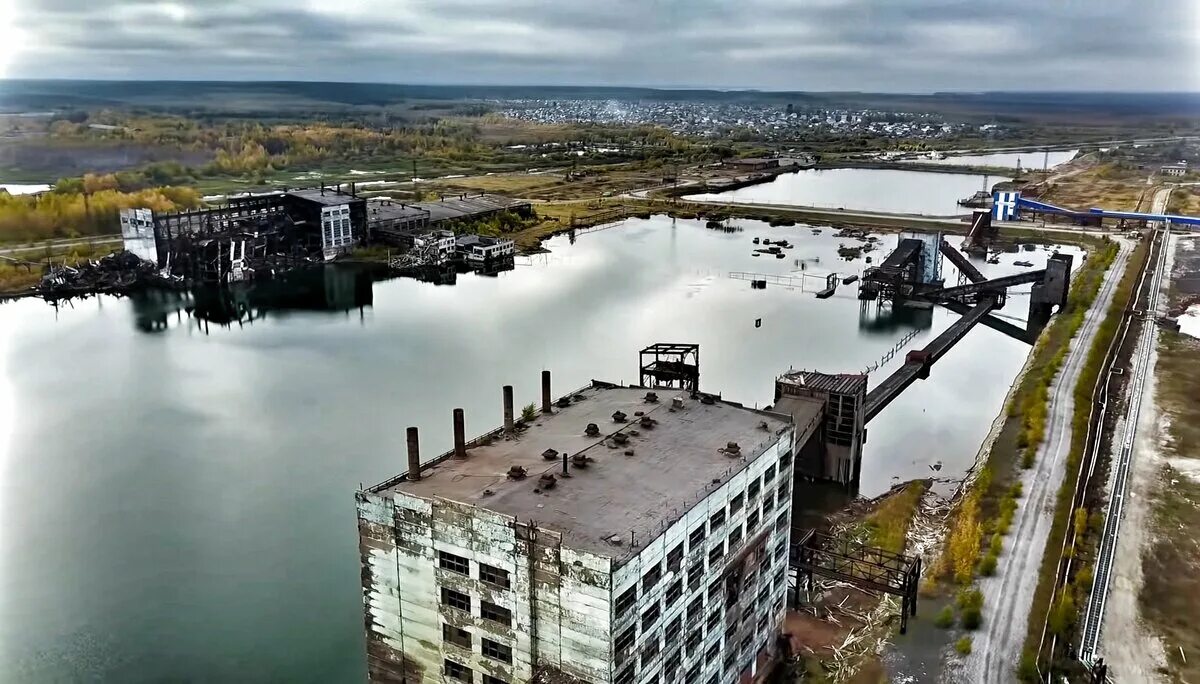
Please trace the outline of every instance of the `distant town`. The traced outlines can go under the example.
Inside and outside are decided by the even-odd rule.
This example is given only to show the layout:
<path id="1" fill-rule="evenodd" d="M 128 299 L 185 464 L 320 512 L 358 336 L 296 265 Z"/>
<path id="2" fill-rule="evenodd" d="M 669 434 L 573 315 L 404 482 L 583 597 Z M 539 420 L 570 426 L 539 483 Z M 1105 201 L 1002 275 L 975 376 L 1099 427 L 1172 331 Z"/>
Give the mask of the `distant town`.
<path id="1" fill-rule="evenodd" d="M 998 139 L 1004 139 L 1010 130 L 994 123 L 974 124 L 952 122 L 937 114 L 845 109 L 802 109 L 792 105 L 778 106 L 721 102 L 672 102 L 595 100 L 591 99 L 559 100 L 531 99 L 496 102 L 502 114 L 512 118 L 550 124 L 593 122 L 607 124 L 662 126 L 677 134 L 710 138 L 736 137 L 740 132 L 748 139 L 775 141 L 791 140 L 816 133 L 839 134 L 867 134 L 880 137 L 927 139 L 933 140 L 958 136 L 966 132 L 976 132 Z"/>

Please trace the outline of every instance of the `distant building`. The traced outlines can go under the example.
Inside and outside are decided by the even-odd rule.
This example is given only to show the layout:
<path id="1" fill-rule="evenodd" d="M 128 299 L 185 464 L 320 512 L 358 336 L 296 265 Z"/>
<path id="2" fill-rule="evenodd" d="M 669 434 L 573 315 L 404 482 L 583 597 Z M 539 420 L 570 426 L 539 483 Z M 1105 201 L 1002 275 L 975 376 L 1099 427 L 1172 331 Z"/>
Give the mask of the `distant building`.
<path id="1" fill-rule="evenodd" d="M 741 159 L 730 159 L 724 161 L 724 165 L 733 168 L 746 171 L 753 170 L 762 170 L 776 168 L 779 166 L 779 159 L 775 158 L 745 158 Z"/>
<path id="2" fill-rule="evenodd" d="M 429 211 L 408 203 L 400 202 L 386 198 L 372 198 L 367 201 L 367 228 L 372 239 L 391 244 L 404 245 L 411 242 L 411 236 L 417 232 L 429 230 L 431 215 Z"/>
<path id="3" fill-rule="evenodd" d="M 357 494 L 369 679 L 374 682 L 512 684 L 535 681 L 568 684 L 638 684 L 648 682 L 723 684 L 763 682 L 777 660 L 786 602 L 792 502 L 794 427 L 787 416 L 752 409 L 688 391 L 621 387 L 597 381 L 550 404 L 548 378 L 544 376 L 543 413 L 515 437 L 500 429 L 423 464 L 415 454 L 416 434 L 410 431 L 410 471 Z"/>
<path id="4" fill-rule="evenodd" d="M 1187 174 L 1189 169 L 1186 161 L 1182 161 L 1177 164 L 1169 164 L 1161 167 L 1160 172 L 1164 175 L 1179 177 Z"/>
<path id="5" fill-rule="evenodd" d="M 504 257 L 512 256 L 515 252 L 515 245 L 514 240 L 476 235 L 464 235 L 457 238 L 455 247 L 458 255 L 468 262 L 473 263 L 480 263 Z"/>
<path id="6" fill-rule="evenodd" d="M 353 194 L 344 194 L 337 189 L 322 187 L 314 188 L 284 192 L 285 203 L 289 206 L 289 214 L 301 222 L 320 227 L 320 241 L 323 252 L 327 259 L 349 250 L 352 245 L 365 237 L 367 224 L 366 200 Z"/>
<path id="7" fill-rule="evenodd" d="M 154 230 L 154 214 L 150 209 L 144 208 L 121 209 L 119 217 L 124 249 L 136 255 L 142 260 L 157 263 L 158 259 Z"/>

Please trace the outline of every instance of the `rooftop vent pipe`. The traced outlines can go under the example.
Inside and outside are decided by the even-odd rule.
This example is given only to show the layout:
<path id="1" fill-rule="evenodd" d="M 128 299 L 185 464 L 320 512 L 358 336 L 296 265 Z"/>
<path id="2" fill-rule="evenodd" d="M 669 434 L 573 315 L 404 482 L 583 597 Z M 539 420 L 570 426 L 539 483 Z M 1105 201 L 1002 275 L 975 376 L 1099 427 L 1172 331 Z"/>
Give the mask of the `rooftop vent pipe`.
<path id="1" fill-rule="evenodd" d="M 541 374 L 542 408 L 542 412 L 548 414 L 552 412 L 551 387 L 551 372 L 548 370 L 543 370 Z"/>
<path id="2" fill-rule="evenodd" d="M 467 456 L 465 445 L 465 416 L 463 408 L 457 408 L 453 410 L 454 454 L 456 458 L 466 458 Z"/>

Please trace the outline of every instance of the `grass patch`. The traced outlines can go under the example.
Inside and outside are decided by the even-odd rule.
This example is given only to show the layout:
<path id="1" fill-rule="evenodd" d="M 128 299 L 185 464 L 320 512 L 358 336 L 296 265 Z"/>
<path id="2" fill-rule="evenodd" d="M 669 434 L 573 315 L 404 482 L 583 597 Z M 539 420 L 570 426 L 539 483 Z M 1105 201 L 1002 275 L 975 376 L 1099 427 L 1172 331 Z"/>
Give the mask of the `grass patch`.
<path id="1" fill-rule="evenodd" d="M 953 606 L 947 605 L 942 608 L 935 617 L 935 625 L 940 628 L 947 629 L 953 626 L 955 622 L 955 616 Z"/>
<path id="2" fill-rule="evenodd" d="M 958 654 L 964 656 L 969 655 L 972 651 L 973 642 L 970 636 L 964 636 L 955 642 L 955 649 Z"/>
<path id="3" fill-rule="evenodd" d="M 894 553 L 902 553 L 905 548 L 907 533 L 921 498 L 927 490 L 927 483 L 923 481 L 913 481 L 903 486 L 901 490 L 886 498 L 864 521 L 869 534 L 869 545 L 883 548 Z"/>

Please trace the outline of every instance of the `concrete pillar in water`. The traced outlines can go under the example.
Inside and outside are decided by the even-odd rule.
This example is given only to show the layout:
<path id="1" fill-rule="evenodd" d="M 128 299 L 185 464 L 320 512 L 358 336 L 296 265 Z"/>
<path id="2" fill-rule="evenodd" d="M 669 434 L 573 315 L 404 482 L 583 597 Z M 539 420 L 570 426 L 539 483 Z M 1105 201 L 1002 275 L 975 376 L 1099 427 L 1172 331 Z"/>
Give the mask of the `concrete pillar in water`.
<path id="1" fill-rule="evenodd" d="M 418 427 L 408 427 L 407 434 L 408 472 L 406 478 L 410 481 L 416 481 L 421 479 L 421 465 L 420 461 Z"/>
<path id="2" fill-rule="evenodd" d="M 458 458 L 467 458 L 465 444 L 465 423 L 464 410 L 461 408 L 455 408 L 453 414 L 454 455 Z"/>
<path id="3" fill-rule="evenodd" d="M 548 370 L 543 370 L 541 374 L 542 405 L 541 410 L 544 413 L 551 413 L 552 409 L 551 400 L 551 372 Z"/>
<path id="4" fill-rule="evenodd" d="M 514 411 L 513 388 L 510 384 L 503 386 L 503 401 L 504 423 L 504 429 L 506 433 L 511 433 L 514 429 Z"/>

